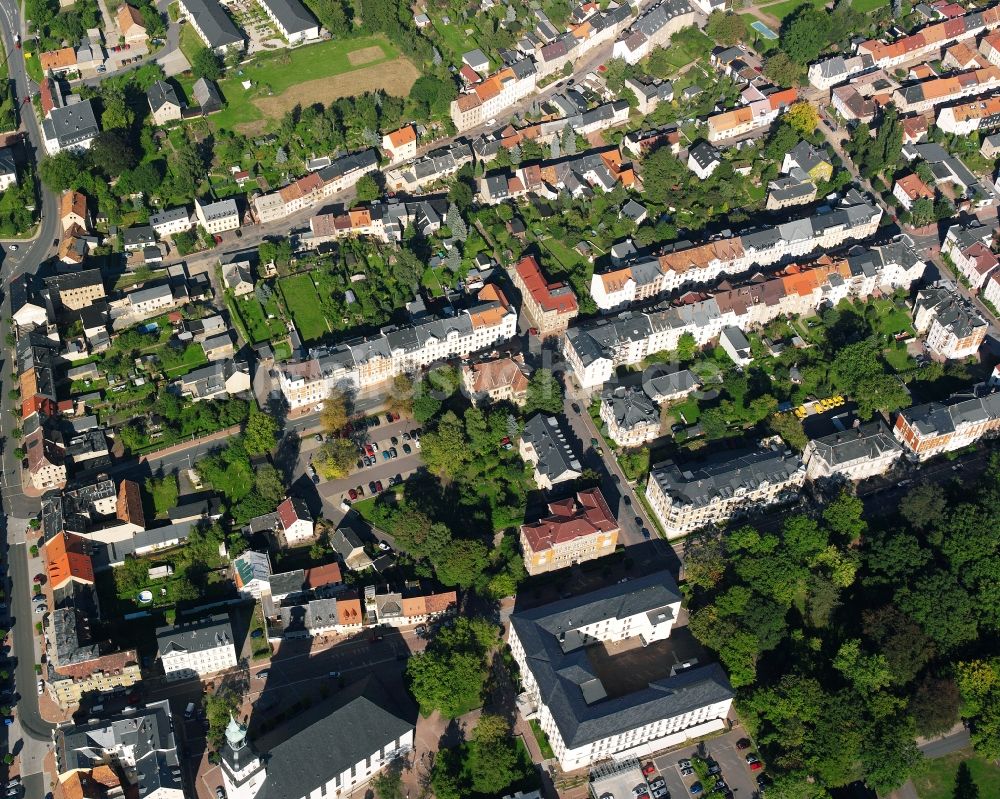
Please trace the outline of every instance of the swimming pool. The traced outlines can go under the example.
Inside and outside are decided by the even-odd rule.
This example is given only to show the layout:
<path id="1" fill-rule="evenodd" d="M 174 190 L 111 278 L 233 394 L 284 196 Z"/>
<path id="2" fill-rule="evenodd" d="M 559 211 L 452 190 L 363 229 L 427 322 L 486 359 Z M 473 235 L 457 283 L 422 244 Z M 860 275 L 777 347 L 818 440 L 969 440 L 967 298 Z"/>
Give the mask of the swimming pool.
<path id="1" fill-rule="evenodd" d="M 778 34 L 771 30 L 766 24 L 759 20 L 755 20 L 751 25 L 751 27 L 760 33 L 765 39 L 772 40 L 778 39 Z"/>

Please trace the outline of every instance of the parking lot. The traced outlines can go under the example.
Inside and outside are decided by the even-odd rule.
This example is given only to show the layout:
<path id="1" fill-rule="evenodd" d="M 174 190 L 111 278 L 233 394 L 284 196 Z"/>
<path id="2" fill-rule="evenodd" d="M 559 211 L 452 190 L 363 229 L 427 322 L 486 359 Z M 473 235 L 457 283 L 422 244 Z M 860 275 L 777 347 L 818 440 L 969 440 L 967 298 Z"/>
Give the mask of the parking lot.
<path id="1" fill-rule="evenodd" d="M 737 741 L 747 737 L 745 731 L 739 726 L 726 734 L 692 746 L 680 748 L 654 758 L 653 762 L 666 782 L 666 787 L 672 799 L 679 799 L 692 796 L 691 787 L 699 780 L 696 774 L 682 775 L 679 761 L 698 756 L 718 764 L 721 775 L 736 799 L 748 799 L 758 794 L 756 775 L 747 765 L 745 754 L 757 751 L 752 748 L 741 751 L 737 749 Z M 703 791 L 695 795 L 701 796 L 713 786 L 703 784 Z"/>
<path id="2" fill-rule="evenodd" d="M 379 416 L 380 424 L 355 435 L 359 448 L 354 466 L 347 477 L 337 480 L 321 480 L 316 486 L 328 518 L 336 518 L 343 500 L 351 501 L 348 493 L 361 487 L 364 493 L 358 500 L 371 496 L 372 483 L 381 482 L 384 491 L 397 479 L 404 480 L 421 466 L 419 445 L 412 434 L 420 428 L 413 419 L 398 419 L 390 423 L 383 412 Z M 310 465 L 312 455 L 322 445 L 313 434 L 302 437 L 295 473 L 311 474 Z M 366 456 L 364 445 L 372 447 L 372 454 Z M 386 458 L 385 454 L 394 451 L 396 456 Z"/>

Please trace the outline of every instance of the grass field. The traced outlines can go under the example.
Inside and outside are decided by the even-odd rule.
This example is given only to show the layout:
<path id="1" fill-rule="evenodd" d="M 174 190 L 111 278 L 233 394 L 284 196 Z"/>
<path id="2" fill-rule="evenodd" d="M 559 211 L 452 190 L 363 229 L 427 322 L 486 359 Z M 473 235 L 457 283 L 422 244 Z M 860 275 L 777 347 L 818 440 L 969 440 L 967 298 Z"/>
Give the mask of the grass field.
<path id="1" fill-rule="evenodd" d="M 976 755 L 970 749 L 947 756 L 927 761 L 926 773 L 922 776 L 912 779 L 920 799 L 950 799 L 954 796 L 955 778 L 958 767 L 963 760 L 967 761 L 973 778 L 979 789 L 979 799 L 1000 799 L 1000 767 Z"/>
<path id="2" fill-rule="evenodd" d="M 298 105 L 331 101 L 337 98 L 382 89 L 395 96 L 406 96 L 419 74 L 416 67 L 383 38 L 364 37 L 355 39 L 323 42 L 289 51 L 285 50 L 258 55 L 255 60 L 219 83 L 228 107 L 211 117 L 216 128 L 241 130 L 247 134 L 263 131 L 268 119 L 277 118 Z M 242 82 L 248 80 L 255 84 L 248 90 L 243 88 Z"/>
<path id="3" fill-rule="evenodd" d="M 696 27 L 687 27 L 678 32 L 671 38 L 669 47 L 667 51 L 667 59 L 674 69 L 678 70 L 692 62 L 708 56 L 712 48 L 712 40 Z"/>
<path id="4" fill-rule="evenodd" d="M 286 305 L 301 336 L 304 341 L 314 341 L 324 336 L 329 330 L 321 309 L 317 291 L 310 275 L 306 274 L 298 274 L 279 279 L 279 286 Z"/>
<path id="5" fill-rule="evenodd" d="M 234 299 L 234 304 L 246 330 L 248 336 L 252 339 L 252 343 L 258 343 L 271 340 L 274 336 L 283 336 L 286 332 L 286 328 L 280 319 L 268 320 L 260 303 L 254 295 Z"/>
<path id="6" fill-rule="evenodd" d="M 189 64 L 193 63 L 194 55 L 205 47 L 204 43 L 190 24 L 185 24 L 180 27 L 179 47 Z"/>

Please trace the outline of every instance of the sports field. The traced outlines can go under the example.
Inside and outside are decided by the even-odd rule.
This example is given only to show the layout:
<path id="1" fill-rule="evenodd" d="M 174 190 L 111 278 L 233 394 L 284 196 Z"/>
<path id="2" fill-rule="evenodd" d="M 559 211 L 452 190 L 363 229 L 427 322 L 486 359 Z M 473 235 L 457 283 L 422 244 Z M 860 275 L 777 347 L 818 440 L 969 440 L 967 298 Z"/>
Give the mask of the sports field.
<path id="1" fill-rule="evenodd" d="M 329 41 L 294 49 L 262 54 L 218 83 L 228 106 L 210 118 L 216 128 L 235 130 L 247 134 L 262 133 L 269 119 L 278 118 L 296 106 L 318 102 L 325 103 L 343 97 L 381 89 L 394 96 L 406 96 L 419 74 L 417 68 L 386 40 L 374 37 L 361 37 L 356 39 Z M 253 83 L 249 89 L 242 87 L 245 80 Z"/>

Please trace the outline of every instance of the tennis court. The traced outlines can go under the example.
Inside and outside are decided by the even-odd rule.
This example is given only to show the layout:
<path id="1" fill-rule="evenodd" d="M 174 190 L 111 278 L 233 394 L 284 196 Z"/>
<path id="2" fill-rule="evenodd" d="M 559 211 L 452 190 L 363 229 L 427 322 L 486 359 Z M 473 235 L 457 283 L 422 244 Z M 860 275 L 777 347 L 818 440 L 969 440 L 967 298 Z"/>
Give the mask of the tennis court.
<path id="1" fill-rule="evenodd" d="M 775 40 L 779 38 L 777 33 L 772 30 L 763 22 L 758 19 L 751 24 L 751 27 L 761 34 L 766 39 L 771 40 Z"/>

